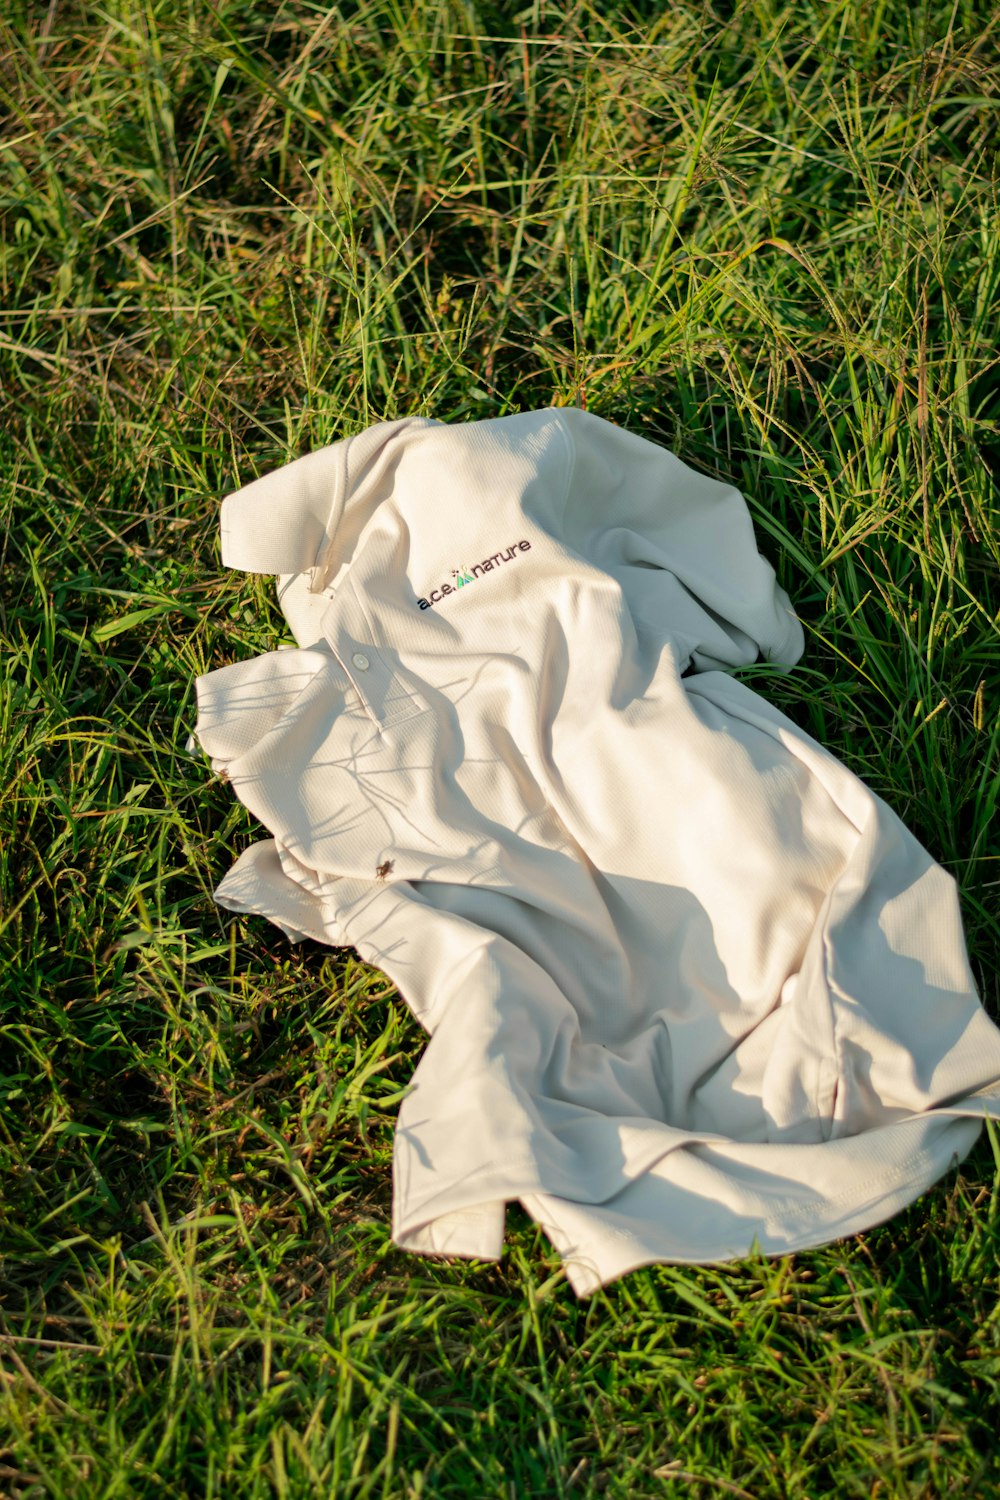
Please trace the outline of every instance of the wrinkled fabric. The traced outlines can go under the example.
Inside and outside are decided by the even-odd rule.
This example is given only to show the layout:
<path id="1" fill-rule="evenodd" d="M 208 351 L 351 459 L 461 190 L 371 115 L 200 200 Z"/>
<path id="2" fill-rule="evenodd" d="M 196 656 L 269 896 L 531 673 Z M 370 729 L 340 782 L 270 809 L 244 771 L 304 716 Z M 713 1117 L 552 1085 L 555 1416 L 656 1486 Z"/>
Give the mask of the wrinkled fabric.
<path id="1" fill-rule="evenodd" d="M 392 1239 L 410 1251 L 495 1259 L 502 1251 L 505 1204 L 519 1200 L 553 1241 L 580 1296 L 643 1263 L 711 1261 L 811 1247 L 888 1218 L 969 1151 L 987 1113 L 1000 1113 L 1000 1034 L 980 1003 L 969 967 L 955 884 L 883 801 L 809 735 L 731 673 L 760 659 L 788 671 L 803 653 L 803 630 L 758 545 L 739 491 L 696 472 L 661 446 L 578 409 L 548 409 L 454 426 L 419 418 L 383 423 L 283 467 L 224 499 L 221 523 L 223 564 L 277 576 L 279 600 L 298 645 L 211 671 L 197 680 L 197 740 L 270 836 L 248 847 L 214 893 L 224 908 L 266 916 L 292 938 L 349 946 L 388 975 L 430 1036 L 397 1118 Z"/>

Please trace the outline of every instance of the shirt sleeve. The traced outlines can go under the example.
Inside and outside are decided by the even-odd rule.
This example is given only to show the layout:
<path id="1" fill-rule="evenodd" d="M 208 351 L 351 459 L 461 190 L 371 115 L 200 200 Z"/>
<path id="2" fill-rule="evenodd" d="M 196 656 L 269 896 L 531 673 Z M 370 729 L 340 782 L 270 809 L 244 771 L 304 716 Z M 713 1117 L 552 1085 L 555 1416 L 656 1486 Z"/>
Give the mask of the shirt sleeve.
<path id="1" fill-rule="evenodd" d="M 563 521 L 566 543 L 619 581 L 637 628 L 672 638 L 685 664 L 699 671 L 750 665 L 761 655 L 768 662 L 793 665 L 803 653 L 803 631 L 785 591 L 779 586 L 773 568 L 758 552 L 751 516 L 742 495 L 734 487 L 697 472 L 665 448 L 583 410 L 568 407 L 559 413 L 570 445 L 570 468 Z"/>

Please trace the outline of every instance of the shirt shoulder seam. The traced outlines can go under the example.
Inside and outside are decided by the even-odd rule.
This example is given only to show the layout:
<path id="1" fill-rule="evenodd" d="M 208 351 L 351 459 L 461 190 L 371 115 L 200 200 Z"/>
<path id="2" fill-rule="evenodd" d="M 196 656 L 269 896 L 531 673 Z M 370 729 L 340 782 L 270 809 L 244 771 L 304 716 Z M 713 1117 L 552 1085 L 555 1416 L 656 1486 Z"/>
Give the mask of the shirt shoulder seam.
<path id="1" fill-rule="evenodd" d="M 559 523 L 564 523 L 573 476 L 575 471 L 577 454 L 576 445 L 562 411 L 556 407 L 555 411 L 557 427 L 566 449 L 566 479 L 559 512 Z"/>

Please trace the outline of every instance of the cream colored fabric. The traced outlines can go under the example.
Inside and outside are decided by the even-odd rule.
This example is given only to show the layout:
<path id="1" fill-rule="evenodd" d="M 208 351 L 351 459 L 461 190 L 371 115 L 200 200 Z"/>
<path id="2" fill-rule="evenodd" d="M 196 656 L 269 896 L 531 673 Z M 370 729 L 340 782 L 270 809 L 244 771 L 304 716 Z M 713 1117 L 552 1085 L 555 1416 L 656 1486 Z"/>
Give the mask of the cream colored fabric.
<path id="1" fill-rule="evenodd" d="M 973 1145 L 986 1112 L 1000 1113 L 1000 1035 L 976 997 L 953 883 L 882 801 L 825 749 L 729 672 L 759 658 L 791 668 L 803 650 L 802 628 L 757 545 L 740 493 L 695 472 L 662 447 L 579 410 L 548 409 L 454 426 L 421 419 L 384 423 L 281 468 L 223 501 L 223 563 L 279 576 L 279 597 L 298 644 L 199 677 L 197 738 L 237 796 L 272 834 L 242 855 L 215 893 L 226 908 L 266 915 L 292 937 L 351 946 L 393 980 L 430 1037 L 400 1111 L 395 1141 L 393 1239 L 407 1250 L 489 1258 L 501 1254 L 505 1203 L 519 1199 L 552 1238 L 580 1295 L 644 1262 L 724 1260 L 758 1248 L 771 1255 L 818 1244 L 882 1220 L 926 1188 Z"/>

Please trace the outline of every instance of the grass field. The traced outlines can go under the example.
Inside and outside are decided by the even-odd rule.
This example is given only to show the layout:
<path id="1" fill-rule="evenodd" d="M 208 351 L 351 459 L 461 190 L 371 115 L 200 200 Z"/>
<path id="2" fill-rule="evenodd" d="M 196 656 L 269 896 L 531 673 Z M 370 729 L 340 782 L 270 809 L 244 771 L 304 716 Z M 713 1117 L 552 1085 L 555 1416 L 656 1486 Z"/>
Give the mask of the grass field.
<path id="1" fill-rule="evenodd" d="M 211 889 L 259 830 L 227 789 L 187 752 L 195 674 L 272 648 L 284 628 L 269 581 L 222 570 L 216 541 L 219 496 L 263 470 L 377 420 L 413 412 L 456 421 L 553 403 L 584 404 L 738 484 L 806 628 L 806 657 L 788 677 L 760 667 L 741 674 L 868 781 L 958 880 L 974 970 L 987 1008 L 1000 1016 L 997 805 L 1000 728 L 1000 318 L 1000 17 L 988 0 L 750 0 L 746 3 L 476 5 L 459 0 L 364 0 L 335 9 L 307 0 L 7 0 L 0 23 L 0 492 L 3 506 L 0 779 L 0 1495 L 8 1497 L 309 1497 L 687 1500 L 1000 1495 L 1000 1132 L 992 1131 L 937 1188 L 882 1228 L 813 1253 L 713 1268 L 652 1267 L 578 1303 L 545 1239 L 516 1207 L 498 1265 L 412 1259 L 389 1243 L 393 1116 L 424 1039 L 390 984 L 349 951 L 290 944 L 261 919 L 234 919 L 214 906 Z"/>

